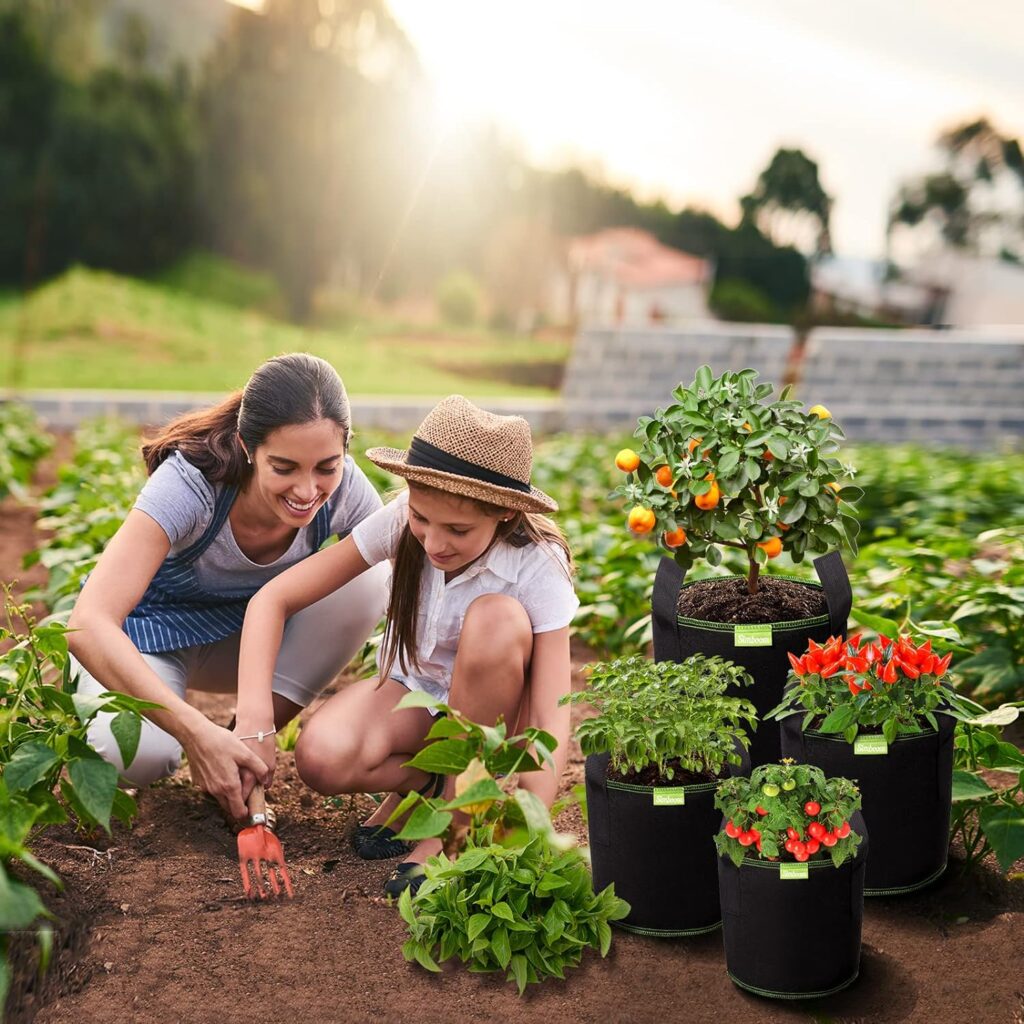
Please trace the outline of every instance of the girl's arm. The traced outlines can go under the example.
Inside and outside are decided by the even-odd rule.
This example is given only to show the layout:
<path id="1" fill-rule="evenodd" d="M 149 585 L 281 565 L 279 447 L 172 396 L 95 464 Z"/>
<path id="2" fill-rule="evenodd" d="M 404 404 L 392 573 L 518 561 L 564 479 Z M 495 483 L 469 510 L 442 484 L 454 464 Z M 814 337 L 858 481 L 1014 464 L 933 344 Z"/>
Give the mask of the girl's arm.
<path id="1" fill-rule="evenodd" d="M 69 620 L 68 649 L 104 687 L 163 705 L 163 709 L 145 711 L 146 716 L 162 729 L 174 736 L 186 751 L 210 792 L 232 813 L 241 818 L 245 812 L 239 784 L 239 768 L 249 768 L 261 780 L 266 772 L 262 760 L 174 693 L 151 668 L 123 630 L 123 622 L 138 603 L 171 547 L 164 529 L 146 513 L 133 509 L 107 546 L 79 596 Z"/>
<path id="2" fill-rule="evenodd" d="M 369 568 L 350 536 L 339 542 L 302 560 L 263 586 L 248 603 L 241 636 L 238 676 L 237 731 L 244 736 L 274 727 L 272 687 L 274 669 L 280 649 L 285 623 L 290 616 L 341 588 Z"/>
<path id="3" fill-rule="evenodd" d="M 559 700 L 571 690 L 571 668 L 569 638 L 569 626 L 556 630 L 535 634 L 530 670 L 528 725 L 548 731 L 558 742 L 553 754 L 555 765 L 554 770 L 546 764 L 541 771 L 522 773 L 519 786 L 539 796 L 549 808 L 556 798 L 568 755 L 571 709 L 568 705 L 559 706 Z"/>

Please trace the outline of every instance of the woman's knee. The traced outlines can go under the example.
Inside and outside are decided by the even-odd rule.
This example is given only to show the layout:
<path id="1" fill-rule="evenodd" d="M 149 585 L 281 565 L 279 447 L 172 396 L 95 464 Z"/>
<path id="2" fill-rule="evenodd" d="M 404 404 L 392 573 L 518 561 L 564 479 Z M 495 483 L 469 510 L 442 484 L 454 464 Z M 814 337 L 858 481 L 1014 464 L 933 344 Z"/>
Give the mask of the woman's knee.
<path id="1" fill-rule="evenodd" d="M 174 737 L 144 719 L 137 748 L 132 760 L 126 765 L 111 727 L 112 715 L 100 714 L 91 723 L 87 736 L 89 744 L 107 761 L 117 768 L 122 780 L 135 786 L 144 786 L 173 774 L 181 764 L 182 748 Z"/>

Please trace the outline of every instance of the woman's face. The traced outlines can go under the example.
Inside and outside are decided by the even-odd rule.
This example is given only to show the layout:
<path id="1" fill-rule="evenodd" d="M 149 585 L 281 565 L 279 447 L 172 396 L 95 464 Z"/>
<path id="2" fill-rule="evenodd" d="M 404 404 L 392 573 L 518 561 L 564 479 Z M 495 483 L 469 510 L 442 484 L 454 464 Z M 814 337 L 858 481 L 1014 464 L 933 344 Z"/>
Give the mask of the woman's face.
<path id="1" fill-rule="evenodd" d="M 492 543 L 499 523 L 508 513 L 497 516 L 485 514 L 473 501 L 430 488 L 424 488 L 411 484 L 409 488 L 409 527 L 412 534 L 422 546 L 431 564 L 451 576 L 458 575 L 484 553 Z"/>
<path id="2" fill-rule="evenodd" d="M 293 528 L 308 525 L 339 484 L 343 473 L 344 448 L 342 431 L 332 420 L 322 419 L 310 423 L 283 426 L 269 433 L 264 443 L 251 453 L 254 473 L 249 489 L 257 500 L 280 521 Z"/>

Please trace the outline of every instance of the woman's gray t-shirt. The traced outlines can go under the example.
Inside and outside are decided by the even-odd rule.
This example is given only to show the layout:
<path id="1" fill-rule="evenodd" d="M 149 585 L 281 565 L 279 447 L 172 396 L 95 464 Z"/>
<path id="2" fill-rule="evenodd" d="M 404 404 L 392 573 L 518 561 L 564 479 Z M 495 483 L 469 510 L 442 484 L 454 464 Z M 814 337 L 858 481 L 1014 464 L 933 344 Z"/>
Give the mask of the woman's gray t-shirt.
<path id="1" fill-rule="evenodd" d="M 171 542 L 170 556 L 184 551 L 200 538 L 212 519 L 216 499 L 222 485 L 210 483 L 199 470 L 176 451 L 153 472 L 133 505 L 159 524 Z M 269 564 L 256 563 L 245 557 L 236 542 L 227 518 L 215 538 L 194 563 L 197 582 L 209 593 L 228 593 L 243 588 L 256 589 L 312 553 L 311 525 L 299 528 L 289 550 Z M 345 455 L 341 482 L 328 501 L 332 532 L 343 538 L 349 534 L 354 526 L 384 505 L 381 498 L 350 455 Z"/>

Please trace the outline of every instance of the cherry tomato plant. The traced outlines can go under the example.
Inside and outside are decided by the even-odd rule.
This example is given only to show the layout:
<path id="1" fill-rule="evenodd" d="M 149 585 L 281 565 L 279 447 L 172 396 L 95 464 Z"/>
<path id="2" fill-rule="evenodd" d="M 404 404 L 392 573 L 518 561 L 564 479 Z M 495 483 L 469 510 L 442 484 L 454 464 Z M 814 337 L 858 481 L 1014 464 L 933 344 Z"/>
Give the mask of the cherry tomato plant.
<path id="1" fill-rule="evenodd" d="M 717 791 L 715 805 L 726 817 L 725 827 L 714 837 L 719 855 L 727 855 L 738 868 L 746 858 L 803 862 L 828 856 L 836 868 L 854 856 L 862 838 L 851 829 L 850 818 L 861 805 L 860 791 L 852 781 L 841 777 L 826 778 L 820 768 L 783 759 L 782 763 L 757 767 L 749 777 L 735 777 L 725 780 Z"/>
<path id="2" fill-rule="evenodd" d="M 813 726 L 822 733 L 841 734 L 851 744 L 861 730 L 881 732 L 889 744 L 901 735 L 924 732 L 927 727 L 938 730 L 935 712 L 961 706 L 962 698 L 942 683 L 950 664 L 952 653 L 941 656 L 932 650 L 930 639 L 918 644 L 905 634 L 894 640 L 882 634 L 875 642 L 865 643 L 859 635 L 846 640 L 833 636 L 822 645 L 811 640 L 804 655 L 788 654 L 791 663 L 790 684 L 781 702 L 765 718 L 781 718 L 804 711 L 802 728 Z"/>
<path id="3" fill-rule="evenodd" d="M 808 411 L 785 390 L 778 401 L 767 402 L 773 391 L 771 383 L 758 383 L 756 370 L 748 369 L 714 378 L 709 366 L 702 366 L 689 386 L 680 385 L 673 392 L 674 403 L 638 420 L 639 451 L 623 450 L 615 464 L 626 473 L 626 481 L 613 492 L 625 500 L 630 509 L 629 522 L 635 532 L 650 533 L 687 570 L 700 557 L 717 566 L 722 560 L 721 547 L 740 550 L 746 555 L 748 590 L 757 593 L 759 569 L 784 551 L 796 562 L 844 545 L 855 553 L 859 524 L 848 507 L 861 496 L 860 488 L 838 482 L 855 474 L 836 457 L 843 434 L 824 407 L 815 406 Z"/>

